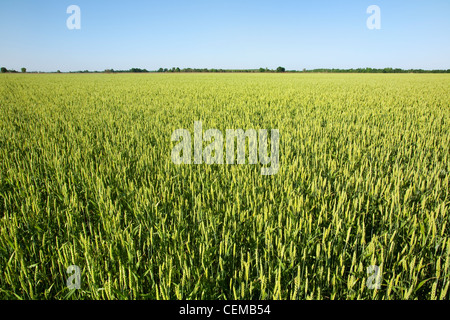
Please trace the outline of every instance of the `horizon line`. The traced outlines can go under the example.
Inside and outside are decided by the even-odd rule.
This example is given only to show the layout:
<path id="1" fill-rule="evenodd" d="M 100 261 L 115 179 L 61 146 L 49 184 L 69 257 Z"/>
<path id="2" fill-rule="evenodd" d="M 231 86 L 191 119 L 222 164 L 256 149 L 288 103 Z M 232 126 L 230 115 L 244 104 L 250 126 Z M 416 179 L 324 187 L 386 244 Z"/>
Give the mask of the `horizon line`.
<path id="1" fill-rule="evenodd" d="M 185 68 L 174 67 L 170 68 L 162 68 L 151 70 L 143 69 L 134 67 L 127 70 L 121 69 L 87 70 L 79 70 L 59 71 L 61 70 L 52 71 L 28 70 L 24 67 L 19 71 L 2 67 L 1 73 L 308 73 L 315 72 L 338 73 L 350 72 L 359 73 L 434 73 L 450 73 L 450 69 L 431 69 L 411 68 L 407 69 L 390 67 L 380 68 L 363 67 L 353 68 L 318 68 L 308 69 L 304 68 L 300 70 L 294 69 L 287 70 L 286 68 L 280 66 L 276 69 L 262 68 L 196 68 L 187 67 Z"/>

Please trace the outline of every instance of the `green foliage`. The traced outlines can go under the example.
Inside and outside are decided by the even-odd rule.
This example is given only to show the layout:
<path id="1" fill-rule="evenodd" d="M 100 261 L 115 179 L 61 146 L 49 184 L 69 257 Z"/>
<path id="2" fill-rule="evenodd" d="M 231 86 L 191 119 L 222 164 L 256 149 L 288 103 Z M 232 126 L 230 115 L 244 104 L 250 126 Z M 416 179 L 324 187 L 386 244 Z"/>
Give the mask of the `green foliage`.
<path id="1" fill-rule="evenodd" d="M 380 69 L 374 68 L 340 69 L 326 69 L 320 68 L 322 69 L 315 69 L 309 70 L 303 69 L 303 72 L 324 73 L 450 73 L 450 69 L 448 70 L 432 70 L 414 69 L 386 68 Z"/>
<path id="2" fill-rule="evenodd" d="M 136 73 L 148 72 L 149 71 L 145 69 L 135 68 L 131 68 L 129 71 L 129 72 Z"/>
<path id="3" fill-rule="evenodd" d="M 21 76 L 6 73 L 0 77 L 0 299 L 448 299 L 450 278 L 449 194 L 450 166 L 450 96 L 448 75 L 250 74 L 176 74 L 141 75 L 75 74 Z M 202 120 L 204 130 L 278 128 L 280 132 L 280 171 L 274 176 L 261 176 L 260 165 L 173 165 L 170 155 L 174 143 L 169 140 L 174 129 L 187 128 L 192 132 L 195 120 Z M 67 268 L 77 264 L 82 270 L 81 289 L 73 291 L 66 288 Z M 381 289 L 367 289 L 367 267 L 378 264 L 382 276 Z"/>

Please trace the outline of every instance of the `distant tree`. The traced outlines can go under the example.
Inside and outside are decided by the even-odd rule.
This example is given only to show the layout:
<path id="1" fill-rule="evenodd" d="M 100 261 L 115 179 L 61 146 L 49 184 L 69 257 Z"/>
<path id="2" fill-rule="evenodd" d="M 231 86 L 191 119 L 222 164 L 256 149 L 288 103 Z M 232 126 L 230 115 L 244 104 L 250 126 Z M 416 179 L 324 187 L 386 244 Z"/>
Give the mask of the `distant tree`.
<path id="1" fill-rule="evenodd" d="M 275 70 L 278 72 L 285 72 L 285 68 L 280 66 Z"/>
<path id="2" fill-rule="evenodd" d="M 259 72 L 265 72 L 265 69 L 261 67 L 260 69 L 259 67 Z"/>
<path id="3" fill-rule="evenodd" d="M 57 73 L 61 73 L 61 71 L 59 70 L 57 70 Z"/>
<path id="4" fill-rule="evenodd" d="M 8 71 L 5 67 L 1 67 L 1 73 L 6 73 Z"/>
<path id="5" fill-rule="evenodd" d="M 26 73 L 26 68 L 24 67 L 22 67 L 21 70 L 22 73 Z"/>
<path id="6" fill-rule="evenodd" d="M 175 70 L 175 72 L 180 72 L 181 71 L 179 67 L 178 66 Z"/>
<path id="7" fill-rule="evenodd" d="M 163 68 L 159 68 L 157 72 L 164 72 L 164 69 Z"/>

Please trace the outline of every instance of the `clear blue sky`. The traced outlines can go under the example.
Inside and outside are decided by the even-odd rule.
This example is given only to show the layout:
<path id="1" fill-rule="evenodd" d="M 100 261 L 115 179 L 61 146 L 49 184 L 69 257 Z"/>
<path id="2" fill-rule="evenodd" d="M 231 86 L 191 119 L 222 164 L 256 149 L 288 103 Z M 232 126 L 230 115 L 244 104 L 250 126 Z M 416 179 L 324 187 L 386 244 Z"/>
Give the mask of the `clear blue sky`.
<path id="1" fill-rule="evenodd" d="M 313 0 L 309 1 L 265 0 L 187 0 L 183 1 L 173 0 L 148 1 L 58 0 L 0 0 L 0 66 L 18 70 L 25 66 L 29 71 L 82 70 L 127 69 L 135 67 L 153 70 L 162 67 L 251 68 L 284 66 L 288 69 L 383 67 L 438 69 L 450 69 L 450 0 L 347 0 L 339 1 Z M 68 5 L 79 5 L 81 12 L 81 30 L 69 30 L 66 25 Z M 369 30 L 365 23 L 369 16 L 366 12 L 368 5 L 378 5 L 381 10 L 381 30 Z"/>

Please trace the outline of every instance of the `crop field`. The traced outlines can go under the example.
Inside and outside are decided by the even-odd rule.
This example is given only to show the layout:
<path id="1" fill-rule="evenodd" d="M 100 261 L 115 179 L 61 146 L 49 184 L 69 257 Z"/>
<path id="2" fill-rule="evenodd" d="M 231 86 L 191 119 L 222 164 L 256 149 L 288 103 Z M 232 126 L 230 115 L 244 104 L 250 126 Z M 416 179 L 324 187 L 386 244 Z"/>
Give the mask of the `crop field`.
<path id="1" fill-rule="evenodd" d="M 1 74 L 0 79 L 0 299 L 442 299 L 450 298 L 450 218 L 450 74 L 150 74 Z M 279 171 L 272 175 L 261 175 L 262 164 L 175 164 L 170 155 L 176 143 L 170 138 L 175 129 L 186 129 L 194 136 L 194 121 L 202 121 L 203 132 L 213 128 L 225 133 L 227 129 L 279 129 Z M 79 288 L 68 287 L 69 266 L 79 267 Z"/>

